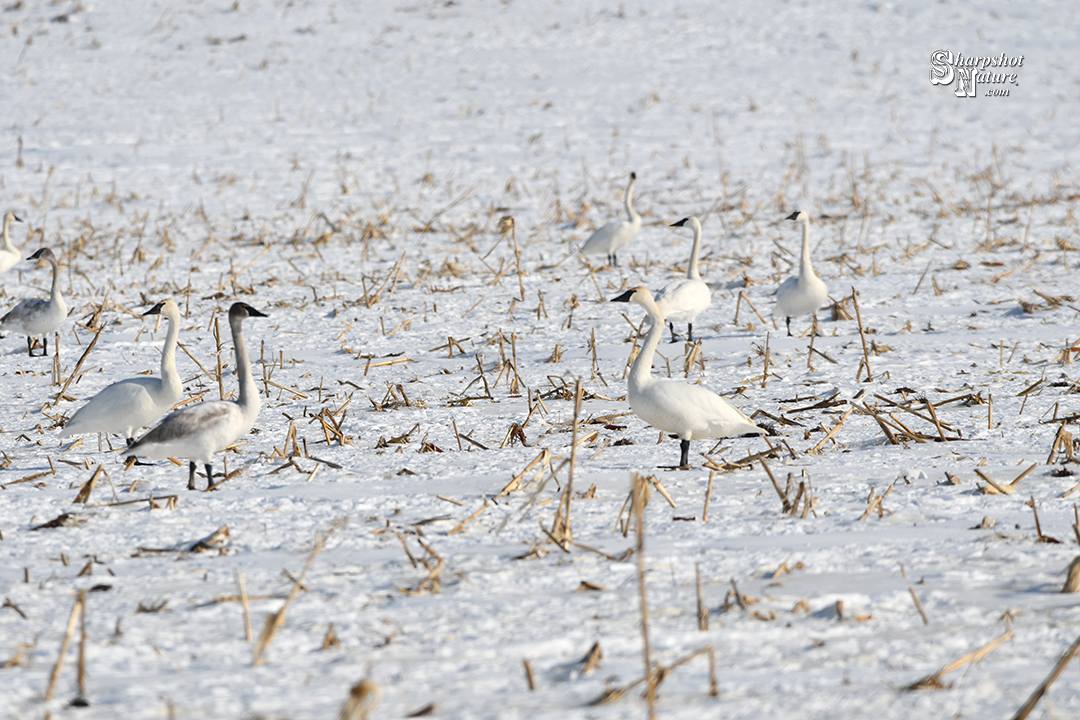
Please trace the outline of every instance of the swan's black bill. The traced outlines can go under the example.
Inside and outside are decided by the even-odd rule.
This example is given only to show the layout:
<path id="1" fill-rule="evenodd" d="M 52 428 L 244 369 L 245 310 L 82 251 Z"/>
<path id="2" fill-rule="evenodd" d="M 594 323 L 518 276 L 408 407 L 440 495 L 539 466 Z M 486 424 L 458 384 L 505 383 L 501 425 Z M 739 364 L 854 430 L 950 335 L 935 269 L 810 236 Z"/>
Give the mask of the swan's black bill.
<path id="1" fill-rule="evenodd" d="M 690 218 L 686 217 L 681 220 L 675 223 L 671 224 L 670 228 L 671 227 L 680 227 L 685 226 L 689 219 Z"/>
<path id="2" fill-rule="evenodd" d="M 797 219 L 800 212 L 801 211 L 795 211 L 790 215 L 785 218 L 787 220 L 795 220 Z"/>
<path id="3" fill-rule="evenodd" d="M 628 290 L 622 294 L 612 299 L 611 302 L 630 302 L 631 298 L 635 291 L 633 290 Z"/>
<path id="4" fill-rule="evenodd" d="M 636 180 L 637 178 L 636 172 L 631 172 L 630 177 L 631 180 Z"/>
<path id="5" fill-rule="evenodd" d="M 24 222 L 24 220 L 17 215 L 13 213 L 12 214 L 13 219 L 17 222 Z"/>
<path id="6" fill-rule="evenodd" d="M 144 316 L 155 315 L 159 315 L 165 303 L 161 302 L 152 307 L 152 308 L 143 314 Z"/>

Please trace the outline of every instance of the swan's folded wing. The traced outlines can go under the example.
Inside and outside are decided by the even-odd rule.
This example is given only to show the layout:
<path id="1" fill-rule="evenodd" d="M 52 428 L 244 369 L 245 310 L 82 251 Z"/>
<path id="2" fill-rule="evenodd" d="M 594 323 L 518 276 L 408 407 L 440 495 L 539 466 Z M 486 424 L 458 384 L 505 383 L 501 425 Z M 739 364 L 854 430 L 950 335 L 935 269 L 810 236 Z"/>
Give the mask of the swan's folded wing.
<path id="1" fill-rule="evenodd" d="M 231 413 L 236 412 L 234 403 L 226 402 L 206 402 L 187 408 L 182 408 L 172 413 L 142 437 L 130 448 L 132 451 L 152 445 L 165 445 L 186 442 L 204 433 L 212 432 L 213 428 L 226 423 Z"/>

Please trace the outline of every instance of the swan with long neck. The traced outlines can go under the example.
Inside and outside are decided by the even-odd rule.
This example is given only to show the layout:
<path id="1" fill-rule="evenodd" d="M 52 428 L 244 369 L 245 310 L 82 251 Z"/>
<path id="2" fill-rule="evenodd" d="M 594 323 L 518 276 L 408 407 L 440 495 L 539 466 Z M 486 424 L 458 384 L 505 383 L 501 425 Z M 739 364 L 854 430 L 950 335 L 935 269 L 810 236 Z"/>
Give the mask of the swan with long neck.
<path id="1" fill-rule="evenodd" d="M 673 281 L 661 289 L 655 296 L 655 302 L 669 323 L 673 344 L 677 339 L 674 322 L 686 322 L 688 329 L 688 341 L 693 342 L 692 326 L 694 319 L 711 305 L 711 292 L 706 283 L 701 279 L 698 268 L 698 258 L 702 237 L 702 227 L 697 217 L 689 216 L 671 225 L 671 227 L 689 226 L 695 232 L 686 277 Z"/>
<path id="2" fill-rule="evenodd" d="M 16 264 L 22 258 L 22 251 L 12 243 L 9 232 L 11 221 L 23 222 L 15 213 L 9 211 L 5 213 L 3 220 L 3 244 L 0 248 L 0 273 L 4 273 Z"/>
<path id="3" fill-rule="evenodd" d="M 778 288 L 774 315 L 785 318 L 788 336 L 792 335 L 790 326 L 791 318 L 811 314 L 815 316 L 817 311 L 828 297 L 827 286 L 817 275 L 813 269 L 810 256 L 809 229 L 810 219 L 807 213 L 800 211 L 795 211 L 785 219 L 802 223 L 802 246 L 798 276 L 789 277 Z"/>
<path id="4" fill-rule="evenodd" d="M 43 346 L 42 357 L 47 356 L 48 334 L 58 329 L 67 317 L 67 307 L 60 290 L 59 263 L 53 252 L 48 248 L 42 248 L 26 259 L 47 261 L 52 267 L 52 282 L 50 298 L 46 300 L 37 298 L 25 300 L 20 303 L 0 319 L 0 330 L 17 332 L 27 336 L 28 354 L 33 357 L 33 336 L 43 336 Z"/>
<path id="5" fill-rule="evenodd" d="M 609 263 L 617 266 L 617 252 L 629 244 L 639 232 L 641 227 L 641 217 L 633 207 L 633 192 L 637 176 L 633 171 L 624 195 L 624 203 L 627 219 L 614 221 L 603 226 L 595 231 L 586 241 L 581 250 L 584 255 L 606 255 Z"/>
<path id="6" fill-rule="evenodd" d="M 143 315 L 162 315 L 168 320 L 168 328 L 162 351 L 160 367 L 161 378 L 145 377 L 130 378 L 111 384 L 98 393 L 69 419 L 61 432 L 62 436 L 92 432 L 123 435 L 129 447 L 134 441 L 134 433 L 157 420 L 181 398 L 183 386 L 176 364 L 176 352 L 181 314 L 176 303 L 170 299 L 156 305 Z"/>
<path id="7" fill-rule="evenodd" d="M 650 318 L 651 326 L 644 343 L 631 368 L 628 379 L 628 398 L 632 411 L 648 424 L 665 432 L 674 433 L 680 437 L 680 467 L 688 467 L 690 442 L 695 439 L 739 436 L 764 433 L 748 416 L 705 387 L 664 379 L 653 378 L 652 361 L 664 329 L 665 320 L 649 290 L 643 287 L 635 287 L 615 298 L 612 302 L 634 302 L 643 308 Z"/>
<path id="8" fill-rule="evenodd" d="M 130 446 L 129 451 L 133 454 L 153 458 L 181 457 L 189 459 L 189 476 L 188 489 L 195 490 L 196 461 L 205 467 L 208 489 L 212 484 L 212 456 L 251 430 L 259 413 L 261 403 L 251 369 L 249 357 L 242 329 L 242 321 L 247 317 L 268 317 L 246 303 L 238 302 L 232 305 L 229 312 L 229 322 L 234 346 L 239 384 L 239 396 L 237 401 L 208 401 L 174 411 L 161 422 Z"/>

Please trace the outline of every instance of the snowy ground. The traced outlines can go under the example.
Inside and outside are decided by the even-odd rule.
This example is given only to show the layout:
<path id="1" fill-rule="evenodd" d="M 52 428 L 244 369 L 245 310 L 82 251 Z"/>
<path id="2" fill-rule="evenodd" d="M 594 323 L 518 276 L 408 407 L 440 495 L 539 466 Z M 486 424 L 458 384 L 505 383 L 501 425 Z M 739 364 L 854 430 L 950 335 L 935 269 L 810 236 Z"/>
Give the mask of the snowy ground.
<path id="1" fill-rule="evenodd" d="M 0 488 L 0 717 L 334 718 L 353 684 L 368 676 L 383 689 L 377 717 L 401 717 L 432 704 L 435 717 L 643 717 L 640 687 L 603 706 L 591 701 L 644 675 L 634 536 L 615 530 L 633 473 L 654 474 L 677 506 L 655 493 L 646 511 L 646 560 L 653 659 L 666 666 L 711 645 L 720 695 L 712 697 L 705 654 L 673 670 L 659 688 L 661 717 L 1010 717 L 1080 632 L 1078 603 L 1059 591 L 1075 548 L 1077 465 L 1051 450 L 1059 429 L 1077 435 L 1077 264 L 1078 30 L 1055 5 L 951 2 L 920 9 L 880 4 L 555 3 L 22 2 L 0 12 L 0 61 L 6 68 L 0 196 L 28 222 L 14 227 L 15 244 L 56 249 L 72 316 L 61 331 L 59 373 L 12 335 L 3 340 Z M 156 368 L 163 330 L 139 314 L 172 296 L 186 313 L 179 363 L 187 395 L 219 396 L 214 322 L 238 298 L 270 314 L 245 325 L 265 403 L 254 433 L 226 460 L 233 477 L 210 494 L 185 490 L 186 468 L 163 462 L 124 470 L 121 454 L 57 436 L 62 420 L 107 383 Z M 815 512 L 788 518 L 760 462 L 740 468 L 737 459 L 770 449 L 759 439 L 693 443 L 693 470 L 672 470 L 679 446 L 626 412 L 624 370 L 640 312 L 604 302 L 628 286 L 659 287 L 685 269 L 690 233 L 666 225 L 715 208 L 706 221 L 702 265 L 714 302 L 696 324 L 702 362 L 686 370 L 687 345 L 662 343 L 654 372 L 706 384 L 776 428 L 769 465 L 779 484 L 809 482 Z M 769 319 L 775 286 L 797 266 L 798 227 L 781 219 L 798 207 L 811 213 L 815 266 L 838 301 L 857 290 L 872 378 L 867 382 L 858 323 L 819 314 L 823 336 L 787 338 Z M 964 98 L 928 81 L 933 51 L 1025 57 L 1009 96 Z M 567 474 L 492 498 L 546 448 L 559 464 L 570 457 L 575 378 L 586 392 L 581 425 L 574 484 L 571 524 L 577 545 L 564 552 L 547 539 Z M 643 230 L 615 269 L 586 264 L 575 251 L 594 228 L 616 216 L 629 172 L 636 171 Z M 43 700 L 78 589 L 87 590 L 86 701 L 74 709 L 76 642 L 49 703 Z M 253 665 L 236 579 L 246 580 L 255 635 L 288 594 L 320 536 L 334 528 L 259 665 Z M 2 307 L 48 291 L 47 271 L 24 262 L 3 276 Z M 1073 670 L 1058 679 L 1031 717 L 1060 717 L 1080 711 L 1080 679 Z M 1012 630 L 1010 640 L 943 678 L 951 690 L 902 689 Z M 230 531 L 224 551 L 185 552 L 223 525 Z M 515 217 L 521 262 L 520 286 L 512 242 L 496 230 L 502 215 Z M 62 402 L 57 396 L 98 327 L 106 326 Z M 1003 486 L 1034 465 L 1009 495 L 984 494 L 977 470 Z M 99 464 L 108 471 L 84 505 L 71 502 Z M 870 410 L 911 429 L 891 443 Z M 698 630 L 696 568 L 710 614 L 708 631 Z M 440 568 L 437 594 L 406 553 Z M 595 641 L 603 653 L 597 670 L 581 662 Z M 236 387 L 226 337 L 224 390 Z M 529 446 L 503 441 L 517 422 Z M 36 529 L 67 512 L 76 524 Z M 340 646 L 320 650 L 331 624 Z"/>

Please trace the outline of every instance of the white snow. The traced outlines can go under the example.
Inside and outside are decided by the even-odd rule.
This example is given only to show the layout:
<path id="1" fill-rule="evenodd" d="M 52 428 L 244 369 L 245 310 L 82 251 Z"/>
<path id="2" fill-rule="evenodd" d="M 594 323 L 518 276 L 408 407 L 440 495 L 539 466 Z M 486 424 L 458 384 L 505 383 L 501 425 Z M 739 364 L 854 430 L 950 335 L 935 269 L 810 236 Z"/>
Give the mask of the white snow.
<path id="1" fill-rule="evenodd" d="M 26 256 L 46 244 L 60 255 L 71 316 L 61 331 L 58 378 L 47 358 L 28 358 L 21 336 L 0 340 L 0 463 L 0 718 L 334 718 L 356 682 L 368 676 L 384 690 L 376 717 L 400 717 L 433 703 L 436 718 L 644 717 L 640 686 L 613 704 L 589 706 L 607 687 L 620 688 L 644 675 L 634 539 L 614 530 L 633 472 L 656 475 L 678 507 L 654 493 L 645 518 L 652 657 L 663 666 L 712 645 L 720 696 L 712 698 L 704 655 L 674 670 L 659 688 L 660 717 L 1010 717 L 1080 633 L 1077 599 L 1058 593 L 1076 549 L 1077 463 L 1047 458 L 1059 429 L 1078 434 L 1077 324 L 1079 87 L 1074 66 L 1080 31 L 1053 3 L 832 4 L 585 2 L 46 2 L 21 0 L 0 11 L 0 61 L 5 67 L 0 199 L 28 222 L 12 229 Z M 684 345 L 662 344 L 654 370 L 720 391 L 745 411 L 787 417 L 769 466 L 781 486 L 809 478 L 817 514 L 788 518 L 762 466 L 716 473 L 707 524 L 702 513 L 710 469 L 673 470 L 679 446 L 631 415 L 581 427 L 573 489 L 596 496 L 572 501 L 573 539 L 568 554 L 546 540 L 568 472 L 495 500 L 462 530 L 450 534 L 544 450 L 568 460 L 574 404 L 550 391 L 583 380 L 582 419 L 628 413 L 623 375 L 634 332 L 608 299 L 634 284 L 656 289 L 684 272 L 690 240 L 666 225 L 689 214 L 706 215 L 701 268 L 714 302 L 695 324 L 704 364 L 683 372 Z M 164 328 L 138 314 L 169 296 L 185 311 L 179 363 L 187 397 L 219 398 L 214 320 L 222 327 L 225 392 L 236 391 L 224 312 L 238 298 L 271 315 L 245 328 L 265 403 L 252 435 L 226 461 L 237 475 L 209 494 L 185 490 L 187 468 L 162 461 L 124 471 L 123 453 L 59 439 L 60 422 L 105 385 L 158 367 Z M 814 265 L 839 301 L 857 290 L 873 380 L 856 376 L 864 351 L 856 322 L 818 314 L 823 334 L 807 367 L 808 337 L 788 338 L 769 321 L 775 287 L 797 262 L 798 230 L 782 218 L 798 208 L 811 213 Z M 935 51 L 1025 57 L 1009 96 L 964 98 L 930 82 L 930 55 Z M 644 228 L 613 269 L 590 270 L 576 250 L 592 230 L 620 214 L 623 185 L 633 170 Z M 282 604 L 319 536 L 339 521 L 258 666 L 244 632 L 235 579 L 242 575 L 251 600 L 254 634 Z M 51 701 L 43 700 L 78 589 L 88 593 L 85 708 L 73 708 L 78 632 Z M 891 445 L 872 416 L 853 412 L 818 455 L 809 453 L 864 389 L 863 403 L 931 440 Z M 44 274 L 24 261 L 1 277 L 0 309 L 48 291 Z M 1080 710 L 1080 677 L 1065 671 L 1031 717 L 1062 717 Z M 944 676 L 951 690 L 902 690 L 1012 629 L 1012 637 L 982 659 Z M 445 561 L 437 592 L 410 594 L 429 574 L 406 556 L 424 557 L 421 539 Z M 761 439 L 731 439 L 710 455 L 718 464 L 769 449 Z M 59 404 L 56 397 L 97 328 L 89 326 L 107 296 L 102 335 Z M 224 525 L 230 530 L 225 552 L 179 553 Z M 981 494 L 976 469 L 1003 485 L 1035 465 L 1008 496 Z M 512 238 L 497 232 L 502 215 L 515 217 L 525 299 L 521 300 Z M 935 442 L 937 426 L 879 398 L 926 413 L 929 399 L 951 442 Z M 710 630 L 697 629 L 695 567 L 710 611 Z M 107 470 L 85 505 L 71 502 L 99 463 Z M 582 657 L 599 640 L 601 669 L 583 675 Z M 295 467 L 281 456 L 291 424 L 299 441 Z M 732 583 L 759 602 L 742 609 L 728 596 Z M 348 442 L 343 446 L 317 416 L 326 408 Z M 82 524 L 34 530 L 66 512 Z M 516 422 L 530 446 L 502 442 Z M 527 422 L 530 391 L 549 394 Z M 341 647 L 319 650 L 331 623 Z M 537 689 L 529 691 L 522 661 L 532 664 Z M 863 521 L 869 497 L 891 490 Z M 805 410 L 834 393 L 841 404 Z"/>

